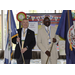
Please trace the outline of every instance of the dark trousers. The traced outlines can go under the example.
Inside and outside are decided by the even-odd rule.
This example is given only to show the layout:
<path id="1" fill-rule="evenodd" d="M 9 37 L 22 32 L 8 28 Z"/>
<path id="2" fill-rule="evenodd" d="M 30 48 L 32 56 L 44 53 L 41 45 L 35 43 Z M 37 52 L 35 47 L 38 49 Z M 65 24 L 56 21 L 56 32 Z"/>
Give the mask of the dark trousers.
<path id="1" fill-rule="evenodd" d="M 21 55 L 19 59 L 15 59 L 17 60 L 17 64 L 23 64 L 23 60 Z M 25 64 L 30 64 L 30 59 L 25 59 Z"/>

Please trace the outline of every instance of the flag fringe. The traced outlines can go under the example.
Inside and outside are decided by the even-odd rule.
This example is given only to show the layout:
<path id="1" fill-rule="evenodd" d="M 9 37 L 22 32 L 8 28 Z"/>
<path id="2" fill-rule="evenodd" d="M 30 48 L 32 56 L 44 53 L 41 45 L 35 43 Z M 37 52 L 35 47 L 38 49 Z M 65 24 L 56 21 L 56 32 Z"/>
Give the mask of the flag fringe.
<path id="1" fill-rule="evenodd" d="M 13 38 L 19 35 L 17 34 L 11 37 L 12 38 Z"/>

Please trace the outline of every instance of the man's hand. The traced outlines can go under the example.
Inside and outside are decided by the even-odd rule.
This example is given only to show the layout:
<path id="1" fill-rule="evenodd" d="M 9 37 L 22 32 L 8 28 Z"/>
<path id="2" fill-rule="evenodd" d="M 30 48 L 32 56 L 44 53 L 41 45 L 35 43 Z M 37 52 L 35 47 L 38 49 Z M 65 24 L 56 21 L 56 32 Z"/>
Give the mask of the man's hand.
<path id="1" fill-rule="evenodd" d="M 28 50 L 27 49 L 26 47 L 22 49 L 21 52 L 22 53 L 23 53 Z"/>
<path id="2" fill-rule="evenodd" d="M 48 50 L 44 53 L 46 53 L 46 55 L 50 57 L 50 52 Z"/>
<path id="3" fill-rule="evenodd" d="M 53 43 L 57 42 L 56 41 L 55 37 L 54 39 L 53 37 Z"/>
<path id="4" fill-rule="evenodd" d="M 16 39 L 18 43 L 19 41 L 20 43 L 20 38 L 19 37 Z"/>

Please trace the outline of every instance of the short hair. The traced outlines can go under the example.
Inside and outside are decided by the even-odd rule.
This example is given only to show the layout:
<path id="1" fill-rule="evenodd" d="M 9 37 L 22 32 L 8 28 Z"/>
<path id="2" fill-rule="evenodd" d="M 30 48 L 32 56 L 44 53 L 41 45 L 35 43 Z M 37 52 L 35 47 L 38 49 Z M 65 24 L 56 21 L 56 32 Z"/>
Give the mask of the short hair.
<path id="1" fill-rule="evenodd" d="M 28 18 L 24 18 L 22 21 L 23 23 L 24 20 L 28 20 L 29 23 L 29 19 Z"/>
<path id="2" fill-rule="evenodd" d="M 29 24 L 29 21 L 28 18 L 24 18 L 24 19 L 23 18 L 21 22 L 22 24 L 25 19 L 26 21 L 27 19 Z"/>
<path id="3" fill-rule="evenodd" d="M 43 21 L 45 21 L 47 19 L 50 21 L 49 17 L 45 17 Z"/>
<path id="4" fill-rule="evenodd" d="M 27 18 L 25 18 L 21 21 L 26 20 L 30 20 Z"/>

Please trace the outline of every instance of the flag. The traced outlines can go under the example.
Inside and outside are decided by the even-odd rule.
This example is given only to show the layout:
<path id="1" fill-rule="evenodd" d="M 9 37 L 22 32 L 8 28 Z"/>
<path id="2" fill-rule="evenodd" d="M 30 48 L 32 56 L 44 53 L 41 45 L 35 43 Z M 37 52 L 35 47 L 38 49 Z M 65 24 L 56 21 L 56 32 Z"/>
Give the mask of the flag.
<path id="1" fill-rule="evenodd" d="M 66 63 L 69 64 L 75 64 L 75 25 L 74 27 L 73 22 L 71 10 L 64 10 L 61 16 L 61 18 L 57 29 L 56 34 L 63 38 L 64 40 L 65 38 L 65 45 L 66 59 Z"/>
<path id="2" fill-rule="evenodd" d="M 7 27 L 7 38 L 5 50 L 4 55 L 4 63 L 7 64 L 11 64 L 11 60 L 12 50 L 12 38 L 16 37 L 14 36 L 18 36 L 18 35 L 15 22 L 12 10 L 8 10 L 7 13 L 7 21 L 6 19 L 7 23 L 6 21 Z"/>

